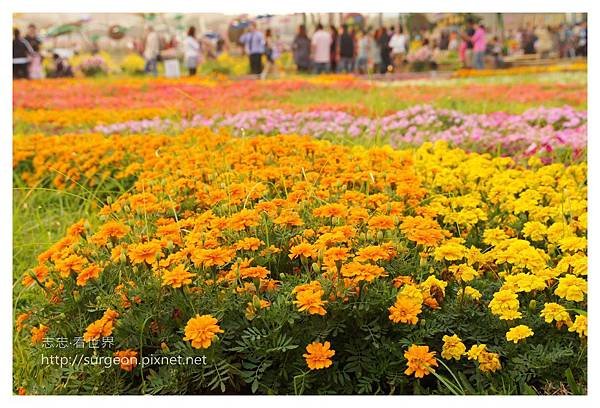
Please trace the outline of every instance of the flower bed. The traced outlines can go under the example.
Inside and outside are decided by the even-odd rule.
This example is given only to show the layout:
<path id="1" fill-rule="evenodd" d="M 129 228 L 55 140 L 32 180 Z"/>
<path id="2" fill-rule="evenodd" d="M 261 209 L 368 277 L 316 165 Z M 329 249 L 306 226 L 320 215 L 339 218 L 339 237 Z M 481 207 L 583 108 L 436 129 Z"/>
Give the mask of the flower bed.
<path id="1" fill-rule="evenodd" d="M 425 143 L 415 150 L 340 145 L 293 135 L 236 138 L 191 128 L 179 135 L 105 136 L 99 135 L 23 136 L 15 139 L 15 176 L 36 187 L 54 185 L 76 191 L 115 180 L 121 183 L 94 214 L 95 225 L 85 219 L 68 227 L 65 236 L 38 256 L 38 264 L 23 275 L 17 290 L 37 295 L 18 307 L 15 342 L 30 343 L 31 371 L 47 370 L 36 363 L 47 350 L 45 339 L 80 338 L 85 349 L 57 348 L 52 351 L 69 359 L 80 354 L 122 358 L 119 364 L 106 368 L 96 365 L 70 365 L 72 379 L 65 383 L 55 371 L 41 383 L 18 376 L 14 380 L 28 392 L 81 393 L 210 393 L 523 393 L 563 379 L 566 372 L 585 377 L 587 322 L 587 242 L 586 163 L 518 166 L 511 158 L 496 158 L 449 148 L 445 143 Z M 201 358 L 207 363 L 173 365 L 141 362 L 147 357 Z M 97 346 L 110 337 L 115 347 Z M 552 113 L 530 115 L 552 118 Z"/>

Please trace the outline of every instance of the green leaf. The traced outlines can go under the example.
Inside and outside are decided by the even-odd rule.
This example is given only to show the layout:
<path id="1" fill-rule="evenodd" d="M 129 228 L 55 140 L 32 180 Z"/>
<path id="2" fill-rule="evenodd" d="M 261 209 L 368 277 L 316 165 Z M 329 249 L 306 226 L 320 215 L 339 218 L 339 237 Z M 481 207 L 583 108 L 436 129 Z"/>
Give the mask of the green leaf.
<path id="1" fill-rule="evenodd" d="M 565 375 L 571 391 L 574 395 L 583 395 L 581 388 L 577 382 L 576 382 L 572 372 L 570 368 L 565 369 Z"/>

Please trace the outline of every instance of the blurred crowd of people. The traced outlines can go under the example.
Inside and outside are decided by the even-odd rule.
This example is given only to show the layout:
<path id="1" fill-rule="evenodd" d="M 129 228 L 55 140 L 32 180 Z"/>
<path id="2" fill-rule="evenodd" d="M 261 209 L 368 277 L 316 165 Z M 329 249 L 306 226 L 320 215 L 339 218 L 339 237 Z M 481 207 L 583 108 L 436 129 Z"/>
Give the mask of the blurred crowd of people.
<path id="1" fill-rule="evenodd" d="M 463 28 L 451 27 L 408 33 L 402 25 L 374 28 L 343 24 L 339 27 L 332 25 L 325 27 L 319 22 L 310 36 L 305 25 L 299 26 L 291 44 L 284 44 L 278 40 L 271 29 L 259 30 L 255 22 L 251 22 L 248 27 L 234 44 L 226 44 L 222 37 L 217 36 L 217 41 L 208 41 L 205 36 L 198 36 L 195 27 L 189 27 L 184 39 L 179 43 L 174 35 L 168 38 L 156 32 L 152 26 L 146 27 L 144 36 L 134 43 L 134 49 L 145 59 L 145 72 L 157 76 L 157 63 L 162 61 L 175 67 L 179 76 L 179 56 L 183 53 L 183 63 L 189 75 L 196 75 L 198 67 L 208 59 L 214 58 L 228 46 L 239 47 L 248 59 L 251 74 L 264 78 L 275 72 L 277 59 L 286 51 L 291 51 L 294 63 L 298 72 L 319 74 L 329 72 L 355 73 L 359 74 L 400 72 L 417 65 L 423 70 L 434 70 L 451 52 L 458 57 L 463 68 L 482 69 L 487 66 L 498 68 L 506 67 L 506 59 L 521 55 L 535 55 L 541 58 L 564 58 L 587 57 L 587 22 L 583 21 L 573 24 L 561 24 L 557 26 L 535 26 L 530 24 L 517 30 L 510 30 L 500 33 L 490 32 L 483 24 L 468 19 Z M 41 78 L 43 74 L 41 47 L 42 43 L 35 25 L 29 24 L 25 37 L 14 28 L 13 47 L 13 78 Z M 72 76 L 73 72 L 66 57 L 54 51 L 51 61 L 47 61 L 52 67 L 50 76 L 59 77 Z"/>
<path id="2" fill-rule="evenodd" d="M 42 41 L 38 35 L 37 28 L 34 24 L 30 24 L 27 28 L 27 32 L 24 37 L 18 28 L 13 28 L 13 79 L 39 79 L 44 76 L 43 57 L 41 50 L 42 45 Z M 69 77 L 74 75 L 67 59 L 58 52 L 53 52 L 50 63 L 51 67 L 49 77 Z"/>
<path id="3" fill-rule="evenodd" d="M 299 26 L 290 48 L 298 72 L 309 73 L 339 72 L 364 74 L 375 73 L 401 72 L 410 64 L 420 64 L 426 69 L 436 69 L 441 60 L 451 52 L 457 52 L 463 68 L 483 69 L 487 66 L 501 68 L 506 65 L 505 58 L 521 55 L 536 55 L 540 58 L 570 58 L 587 56 L 587 22 L 583 21 L 573 25 L 563 24 L 556 26 L 538 26 L 528 25 L 518 30 L 510 30 L 505 33 L 492 33 L 482 24 L 468 19 L 463 29 L 444 29 L 433 32 L 425 30 L 409 35 L 402 25 L 376 28 L 358 28 L 344 24 L 339 28 L 333 25 L 326 27 L 319 23 L 310 37 L 305 25 Z M 240 40 L 249 59 L 252 74 L 264 76 L 274 60 L 275 48 L 270 29 L 264 34 L 256 29 L 256 24 L 252 24 Z M 263 69 L 263 56 L 267 62 Z"/>

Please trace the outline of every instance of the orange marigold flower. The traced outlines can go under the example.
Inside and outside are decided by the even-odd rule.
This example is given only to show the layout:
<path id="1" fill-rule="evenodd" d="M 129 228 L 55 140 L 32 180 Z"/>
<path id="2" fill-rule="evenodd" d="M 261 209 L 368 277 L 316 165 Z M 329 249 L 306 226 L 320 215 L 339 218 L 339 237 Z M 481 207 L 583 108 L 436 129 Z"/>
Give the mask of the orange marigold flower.
<path id="1" fill-rule="evenodd" d="M 78 255 L 73 254 L 63 259 L 56 260 L 56 268 L 62 278 L 68 278 L 71 272 L 80 272 L 83 268 L 86 263 L 87 263 L 87 259 Z"/>
<path id="2" fill-rule="evenodd" d="M 303 356 L 306 360 L 307 365 L 309 369 L 314 370 L 326 368 L 332 365 L 331 357 L 335 356 L 335 350 L 331 349 L 331 346 L 329 341 L 324 342 L 326 343 L 314 342 L 310 344 L 306 347 L 307 354 L 303 354 Z"/>
<path id="3" fill-rule="evenodd" d="M 418 321 L 418 314 L 420 314 L 422 310 L 422 304 L 418 299 L 406 295 L 400 294 L 397 298 L 395 304 L 388 309 L 390 313 L 389 318 L 391 320 L 395 323 L 409 323 L 415 325 Z"/>
<path id="4" fill-rule="evenodd" d="M 99 276 L 102 270 L 98 265 L 92 264 L 87 267 L 78 274 L 77 277 L 76 284 L 79 286 L 85 286 L 88 280 L 93 279 L 97 279 Z"/>
<path id="5" fill-rule="evenodd" d="M 429 346 L 420 346 L 412 344 L 404 354 L 404 356 L 407 360 L 407 368 L 404 373 L 408 375 L 414 374 L 415 378 L 422 378 L 435 370 L 431 367 L 437 367 L 438 363 L 434 356 L 436 355 L 435 351 L 429 352 Z"/>
<path id="6" fill-rule="evenodd" d="M 103 319 L 107 320 L 108 321 L 112 321 L 116 320 L 119 316 L 119 313 L 109 308 L 110 309 L 107 309 L 103 315 Z"/>
<path id="7" fill-rule="evenodd" d="M 190 341 L 193 348 L 209 348 L 212 342 L 217 333 L 224 333 L 224 331 L 219 327 L 217 319 L 216 319 L 210 315 L 201 315 L 197 314 L 195 317 L 190 319 L 185 328 L 185 336 L 182 340 Z"/>
<path id="8" fill-rule="evenodd" d="M 49 329 L 50 328 L 42 324 L 41 324 L 37 327 L 32 327 L 31 332 L 31 340 L 32 344 L 37 344 L 41 343 L 44 339 Z"/>
<path id="9" fill-rule="evenodd" d="M 298 286 L 291 292 L 296 294 L 296 299 L 293 303 L 297 305 L 299 311 L 306 311 L 310 314 L 326 315 L 326 311 L 323 306 L 327 302 L 322 300 L 324 293 L 319 282 L 313 280 L 310 284 L 302 285 Z"/>
<path id="10" fill-rule="evenodd" d="M 247 209 L 244 209 L 239 212 L 231 216 L 228 220 L 228 226 L 235 231 L 240 231 L 245 229 L 248 227 L 258 226 L 260 219 L 259 211 Z"/>
<path id="11" fill-rule="evenodd" d="M 112 321 L 107 321 L 103 319 L 98 319 L 100 320 L 95 321 L 89 325 L 86 329 L 83 338 L 85 342 L 89 342 L 100 339 L 100 337 L 105 336 L 112 334 Z"/>
<path id="12" fill-rule="evenodd" d="M 425 218 L 421 216 L 413 217 L 408 216 L 404 218 L 400 226 L 401 231 L 406 237 L 408 239 L 419 244 L 430 246 L 436 246 L 443 238 L 443 233 L 438 223 L 434 220 L 429 218 Z"/>
<path id="13" fill-rule="evenodd" d="M 274 219 L 274 224 L 281 225 L 289 227 L 300 226 L 304 224 L 301 218 L 297 212 L 290 210 L 283 210 L 278 217 Z"/>
<path id="14" fill-rule="evenodd" d="M 24 325 L 26 320 L 30 317 L 31 313 L 32 312 L 28 312 L 26 313 L 22 313 L 17 316 L 15 324 L 16 324 L 16 328 L 17 332 L 20 332 L 22 329 Z"/>
<path id="15" fill-rule="evenodd" d="M 358 251 L 357 255 L 356 260 L 361 262 L 370 261 L 376 262 L 380 260 L 390 260 L 390 255 L 388 250 L 380 246 L 369 246 L 362 248 Z"/>
<path id="16" fill-rule="evenodd" d="M 323 217 L 327 218 L 332 217 L 344 218 L 348 213 L 347 207 L 341 204 L 337 203 L 331 203 L 333 204 L 328 204 L 317 208 L 313 210 L 313 215 L 317 217 Z"/>
<path id="17" fill-rule="evenodd" d="M 162 286 L 170 286 L 173 288 L 179 288 L 183 285 L 187 285 L 192 283 L 192 279 L 197 275 L 186 270 L 183 264 L 180 264 L 171 271 L 167 270 L 163 273 L 162 282 Z"/>
<path id="18" fill-rule="evenodd" d="M 244 279 L 245 278 L 254 278 L 265 279 L 270 274 L 269 270 L 262 266 L 256 266 L 252 267 L 240 268 L 240 278 Z"/>
<path id="19" fill-rule="evenodd" d="M 125 371 L 130 372 L 137 366 L 138 360 L 137 355 L 138 357 L 138 352 L 134 350 L 130 349 L 125 349 L 127 350 L 122 350 L 114 352 L 114 356 L 118 358 L 119 364 L 121 369 Z"/>
<path id="20" fill-rule="evenodd" d="M 241 250 L 250 250 L 254 251 L 258 250 L 260 246 L 264 244 L 265 243 L 261 240 L 257 238 L 252 237 L 248 237 L 238 241 L 235 245 L 236 249 Z"/>
<path id="21" fill-rule="evenodd" d="M 191 259 L 195 266 L 200 267 L 222 266 L 231 261 L 231 260 L 235 254 L 234 250 L 223 248 L 207 249 L 203 248 L 199 248 L 192 251 L 191 255 Z"/>
<path id="22" fill-rule="evenodd" d="M 299 256 L 306 258 L 315 258 L 317 255 L 314 246 L 306 242 L 304 242 L 290 248 L 290 254 L 288 255 L 290 259 L 294 259 Z"/>
<path id="23" fill-rule="evenodd" d="M 33 275 L 27 274 L 22 278 L 22 284 L 27 287 L 34 284 L 36 278 L 41 284 L 45 281 L 49 273 L 49 269 L 44 265 L 41 264 L 32 269 Z M 34 277 L 32 277 L 35 276 L 35 280 Z"/>
<path id="24" fill-rule="evenodd" d="M 67 231 L 67 235 L 69 236 L 76 237 L 80 237 L 85 231 L 85 220 L 81 219 L 76 223 L 70 226 Z"/>
<path id="25" fill-rule="evenodd" d="M 409 285 L 414 283 L 412 276 L 408 275 L 401 275 L 396 277 L 392 280 L 393 287 L 400 288 L 404 285 Z"/>
<path id="26" fill-rule="evenodd" d="M 111 335 L 113 330 L 115 320 L 119 317 L 119 313 L 109 308 L 105 312 L 102 318 L 93 322 L 87 327 L 83 337 L 84 341 L 88 342 L 100 339 L 100 337 L 105 337 Z"/>
<path id="27" fill-rule="evenodd" d="M 395 227 L 395 223 L 393 217 L 385 215 L 376 215 L 371 218 L 368 223 L 369 228 L 376 230 L 383 230 L 392 229 Z"/>
<path id="28" fill-rule="evenodd" d="M 97 245 L 105 245 L 110 237 L 114 238 L 119 239 L 123 237 L 130 231 L 129 227 L 117 221 L 109 221 L 100 227 L 97 233 L 90 237 L 91 242 Z"/>
<path id="29" fill-rule="evenodd" d="M 363 281 L 371 282 L 377 278 L 387 276 L 383 267 L 371 264 L 362 264 L 358 262 L 351 262 L 351 263 L 343 265 L 341 271 L 342 276 L 352 279 L 353 282 L 356 283 Z"/>
<path id="30" fill-rule="evenodd" d="M 327 249 L 324 253 L 324 259 L 328 262 L 334 262 L 343 261 L 347 259 L 348 257 L 349 248 L 343 247 L 334 247 Z"/>
<path id="31" fill-rule="evenodd" d="M 162 257 L 162 248 L 159 242 L 155 241 L 149 241 L 151 242 L 136 244 L 138 245 L 130 245 L 128 248 L 128 255 L 132 263 L 134 264 L 145 263 L 152 264 L 156 261 L 158 257 Z"/>

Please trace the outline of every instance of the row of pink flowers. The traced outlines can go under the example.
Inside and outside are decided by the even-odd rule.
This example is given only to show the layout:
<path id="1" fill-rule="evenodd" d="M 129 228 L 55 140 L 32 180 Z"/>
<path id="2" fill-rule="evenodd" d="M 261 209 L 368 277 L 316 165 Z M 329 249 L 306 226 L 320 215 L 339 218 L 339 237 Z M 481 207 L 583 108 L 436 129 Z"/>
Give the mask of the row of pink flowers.
<path id="1" fill-rule="evenodd" d="M 396 147 L 421 144 L 425 142 L 442 140 L 470 150 L 507 154 L 513 156 L 551 153 L 556 150 L 569 149 L 577 157 L 587 146 L 587 113 L 568 106 L 560 108 L 535 108 L 518 115 L 497 112 L 486 114 L 468 114 L 453 110 L 439 109 L 426 105 L 420 105 L 378 118 L 370 118 L 366 116 L 356 116 L 340 111 L 310 111 L 291 113 L 280 110 L 263 109 L 208 117 L 196 115 L 191 119 L 176 120 L 159 118 L 96 126 L 95 131 L 107 134 L 116 133 L 134 133 L 176 130 L 192 127 L 229 128 L 237 135 L 254 134 L 306 134 L 321 138 L 325 137 L 359 139 L 367 140 L 377 138 Z"/>

